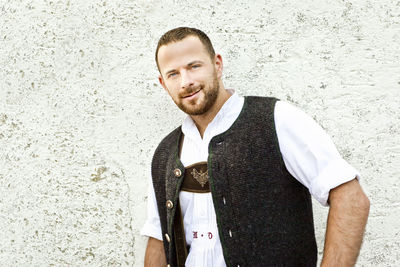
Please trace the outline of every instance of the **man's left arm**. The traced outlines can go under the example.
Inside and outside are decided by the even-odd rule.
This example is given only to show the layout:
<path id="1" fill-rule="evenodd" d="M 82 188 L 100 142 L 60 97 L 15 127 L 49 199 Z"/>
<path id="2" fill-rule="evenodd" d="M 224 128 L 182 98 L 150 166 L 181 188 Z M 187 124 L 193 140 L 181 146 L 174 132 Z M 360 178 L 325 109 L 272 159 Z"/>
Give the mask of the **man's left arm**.
<path id="1" fill-rule="evenodd" d="M 369 211 L 369 201 L 362 190 L 358 181 L 360 177 L 359 172 L 346 162 L 340 155 L 331 139 L 323 129 L 309 116 L 289 103 L 278 101 L 275 107 L 275 124 L 281 153 L 286 167 L 290 174 L 306 187 L 319 203 L 325 206 L 330 205 L 326 234 L 324 254 L 321 266 L 353 266 L 357 260 Z"/>
<path id="2" fill-rule="evenodd" d="M 354 266 L 358 257 L 369 212 L 370 204 L 369 200 L 363 191 L 357 179 L 354 179 L 335 188 L 330 191 L 328 201 L 330 206 L 327 224 L 324 251 L 324 255 L 322 261 L 321 266 Z"/>

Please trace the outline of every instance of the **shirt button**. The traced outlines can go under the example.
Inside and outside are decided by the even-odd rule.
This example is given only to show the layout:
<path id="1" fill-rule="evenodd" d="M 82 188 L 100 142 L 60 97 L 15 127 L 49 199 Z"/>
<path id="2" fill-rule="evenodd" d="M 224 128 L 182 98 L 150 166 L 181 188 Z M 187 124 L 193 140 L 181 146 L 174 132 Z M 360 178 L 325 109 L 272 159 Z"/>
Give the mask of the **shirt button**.
<path id="1" fill-rule="evenodd" d="M 170 238 L 168 234 L 165 234 L 165 237 L 168 243 L 170 243 Z"/>
<path id="2" fill-rule="evenodd" d="M 169 209 L 172 209 L 173 207 L 173 202 L 170 200 L 169 199 L 166 203 L 166 207 Z"/>
<path id="3" fill-rule="evenodd" d="M 229 235 L 232 239 L 232 233 L 230 229 L 229 231 Z"/>
<path id="4" fill-rule="evenodd" d="M 173 171 L 176 178 L 177 176 L 177 178 L 181 177 L 182 173 L 182 171 L 178 168 Z"/>

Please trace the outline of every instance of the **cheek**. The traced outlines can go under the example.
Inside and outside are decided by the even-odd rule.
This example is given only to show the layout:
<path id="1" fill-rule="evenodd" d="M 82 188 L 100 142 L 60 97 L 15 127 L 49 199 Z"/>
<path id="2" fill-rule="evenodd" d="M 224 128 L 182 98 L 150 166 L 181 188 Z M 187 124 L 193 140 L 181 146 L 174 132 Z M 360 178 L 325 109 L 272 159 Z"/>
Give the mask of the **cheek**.
<path id="1" fill-rule="evenodd" d="M 175 87 L 172 85 L 168 85 L 167 87 L 167 91 L 169 95 L 173 98 L 177 98 L 179 93 L 179 90 Z"/>
<path id="2" fill-rule="evenodd" d="M 213 73 L 212 72 L 204 71 L 200 73 L 193 78 L 200 83 L 205 83 L 211 80 L 212 80 L 213 76 Z"/>
<path id="3" fill-rule="evenodd" d="M 172 81 L 169 81 L 165 83 L 166 88 L 168 92 L 173 93 L 176 89 L 177 87 L 176 82 Z"/>

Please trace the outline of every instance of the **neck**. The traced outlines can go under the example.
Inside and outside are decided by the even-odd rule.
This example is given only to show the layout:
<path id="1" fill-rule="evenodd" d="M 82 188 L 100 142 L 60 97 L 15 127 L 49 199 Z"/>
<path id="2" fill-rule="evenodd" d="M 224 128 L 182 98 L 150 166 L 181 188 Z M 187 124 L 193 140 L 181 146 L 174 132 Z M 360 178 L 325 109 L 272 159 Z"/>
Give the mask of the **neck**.
<path id="1" fill-rule="evenodd" d="M 208 125 L 215 117 L 224 104 L 229 98 L 231 95 L 224 87 L 221 83 L 220 88 L 218 96 L 215 103 L 214 104 L 206 113 L 199 115 L 191 115 L 191 117 L 195 123 L 196 126 L 202 138 L 203 138 L 204 133 Z"/>

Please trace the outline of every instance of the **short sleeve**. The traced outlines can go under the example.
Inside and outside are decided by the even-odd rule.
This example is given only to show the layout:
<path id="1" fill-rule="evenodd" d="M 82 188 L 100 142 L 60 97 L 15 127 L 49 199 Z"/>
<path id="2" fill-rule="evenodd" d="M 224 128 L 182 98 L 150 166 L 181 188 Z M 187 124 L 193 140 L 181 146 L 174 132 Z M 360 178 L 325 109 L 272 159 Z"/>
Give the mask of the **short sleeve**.
<path id="1" fill-rule="evenodd" d="M 157 205 L 152 179 L 150 179 L 148 190 L 147 215 L 147 219 L 145 223 L 140 232 L 141 235 L 147 236 L 155 238 L 159 240 L 162 240 L 162 236 L 160 220 Z"/>
<path id="2" fill-rule="evenodd" d="M 318 200 L 322 205 L 327 206 L 327 202 L 330 190 L 338 186 L 355 178 L 360 179 L 359 172 L 344 160 L 340 155 L 331 139 L 321 127 L 309 116 L 299 109 L 288 103 L 281 101 L 276 102 L 274 116 L 276 129 L 280 150 L 286 167 L 290 174 L 309 189 L 310 194 Z"/>

